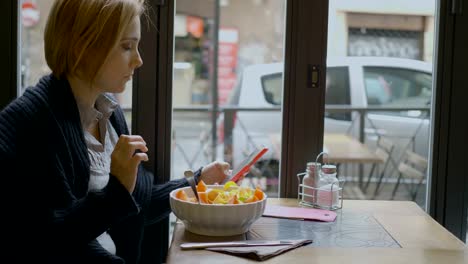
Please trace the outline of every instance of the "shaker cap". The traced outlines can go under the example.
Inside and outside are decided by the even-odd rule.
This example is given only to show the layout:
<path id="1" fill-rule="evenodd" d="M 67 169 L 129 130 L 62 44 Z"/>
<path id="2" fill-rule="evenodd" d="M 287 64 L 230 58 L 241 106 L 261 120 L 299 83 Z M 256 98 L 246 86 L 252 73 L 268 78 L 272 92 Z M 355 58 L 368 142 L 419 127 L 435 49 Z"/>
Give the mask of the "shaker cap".
<path id="1" fill-rule="evenodd" d="M 319 169 L 320 169 L 321 164 L 317 162 L 307 162 L 306 167 L 306 169 L 313 171 Z"/>
<path id="2" fill-rule="evenodd" d="M 322 171 L 327 174 L 332 174 L 336 173 L 337 169 L 338 168 L 334 165 L 325 165 L 323 166 L 322 167 Z"/>

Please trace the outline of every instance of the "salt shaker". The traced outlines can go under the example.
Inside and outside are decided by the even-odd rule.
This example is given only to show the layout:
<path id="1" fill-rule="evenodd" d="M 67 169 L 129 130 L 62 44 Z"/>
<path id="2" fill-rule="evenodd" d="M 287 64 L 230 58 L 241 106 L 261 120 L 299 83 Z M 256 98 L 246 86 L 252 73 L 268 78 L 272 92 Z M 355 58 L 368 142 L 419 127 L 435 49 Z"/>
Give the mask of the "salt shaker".
<path id="1" fill-rule="evenodd" d="M 317 204 L 321 207 L 328 207 L 330 208 L 338 206 L 339 200 L 339 181 L 337 177 L 337 169 L 335 165 L 327 165 L 322 166 L 319 177 L 318 185 L 317 198 Z"/>
<path id="2" fill-rule="evenodd" d="M 306 195 L 303 195 L 303 201 L 310 203 L 315 203 L 316 199 L 316 190 L 314 189 L 318 187 L 319 175 L 318 173 L 320 169 L 321 164 L 317 162 L 308 162 L 306 165 L 306 173 L 304 177 L 302 182 L 303 186 L 303 193 Z"/>

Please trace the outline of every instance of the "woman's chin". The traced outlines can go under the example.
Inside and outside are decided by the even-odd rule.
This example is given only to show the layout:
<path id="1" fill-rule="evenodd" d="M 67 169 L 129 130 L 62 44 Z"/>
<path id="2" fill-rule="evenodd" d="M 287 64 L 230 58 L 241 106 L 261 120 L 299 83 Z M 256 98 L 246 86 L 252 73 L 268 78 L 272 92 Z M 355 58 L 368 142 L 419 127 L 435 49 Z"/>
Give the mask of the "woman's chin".
<path id="1" fill-rule="evenodd" d="M 126 88 L 126 83 L 128 82 L 124 82 L 124 83 L 114 89 L 114 93 L 120 93 L 124 92 Z"/>
<path id="2" fill-rule="evenodd" d="M 117 89 L 116 93 L 123 93 L 124 92 L 126 87 L 124 86 L 120 87 L 119 89 Z"/>

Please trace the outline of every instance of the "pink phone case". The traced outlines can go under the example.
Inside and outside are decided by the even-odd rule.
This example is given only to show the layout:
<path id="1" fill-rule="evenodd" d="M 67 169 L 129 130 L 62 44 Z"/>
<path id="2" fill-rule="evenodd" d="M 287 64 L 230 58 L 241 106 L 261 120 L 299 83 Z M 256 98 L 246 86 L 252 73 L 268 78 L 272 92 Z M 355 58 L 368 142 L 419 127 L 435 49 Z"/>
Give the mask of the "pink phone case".
<path id="1" fill-rule="evenodd" d="M 263 148 L 256 150 L 250 154 L 249 155 L 241 164 L 240 169 L 234 172 L 233 173 L 234 176 L 229 180 L 232 181 L 237 182 L 243 175 L 249 171 L 251 166 L 257 162 L 260 158 L 262 156 L 268 151 L 268 148 L 264 147 Z"/>

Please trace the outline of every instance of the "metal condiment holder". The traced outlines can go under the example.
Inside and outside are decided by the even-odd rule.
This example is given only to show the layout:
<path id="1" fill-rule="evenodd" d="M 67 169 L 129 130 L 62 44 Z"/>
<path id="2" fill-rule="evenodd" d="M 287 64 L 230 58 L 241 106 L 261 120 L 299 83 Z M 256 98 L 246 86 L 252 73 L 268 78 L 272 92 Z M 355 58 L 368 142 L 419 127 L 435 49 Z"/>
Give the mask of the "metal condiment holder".
<path id="1" fill-rule="evenodd" d="M 297 174 L 298 182 L 298 200 L 300 205 L 312 207 L 329 210 L 337 210 L 343 208 L 343 191 L 345 180 L 337 178 L 338 179 L 337 183 L 332 183 L 330 188 L 330 192 L 333 198 L 333 192 L 337 192 L 338 205 L 334 205 L 333 200 L 334 199 L 330 199 L 330 204 L 326 205 L 320 204 L 317 201 L 317 193 L 320 191 L 327 191 L 326 189 L 317 187 L 309 186 L 303 184 L 303 178 L 308 172 L 304 172 Z M 317 164 L 320 157 L 325 155 L 328 156 L 328 152 L 321 152 L 316 158 L 316 164 Z M 320 167 L 316 166 L 316 175 L 320 175 Z M 308 195 L 304 190 L 309 189 L 308 193 L 313 193 Z M 308 197 L 307 201 L 306 201 L 305 197 Z M 327 163 L 323 165 L 329 165 Z"/>

